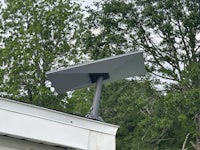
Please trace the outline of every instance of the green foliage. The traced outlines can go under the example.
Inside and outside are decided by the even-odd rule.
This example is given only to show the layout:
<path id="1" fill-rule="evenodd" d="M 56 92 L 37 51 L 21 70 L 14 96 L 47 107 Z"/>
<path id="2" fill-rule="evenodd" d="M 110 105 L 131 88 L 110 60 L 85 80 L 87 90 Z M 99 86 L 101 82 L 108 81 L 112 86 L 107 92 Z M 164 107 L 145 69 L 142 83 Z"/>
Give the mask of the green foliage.
<path id="1" fill-rule="evenodd" d="M 128 52 L 130 51 L 145 50 L 144 55 L 147 67 L 149 78 L 137 82 L 133 80 L 129 81 L 125 80 L 108 84 L 103 87 L 100 114 L 105 121 L 111 123 L 116 124 L 120 126 L 117 136 L 117 149 L 129 150 L 134 149 L 141 149 L 145 150 L 154 149 L 200 149 L 200 85 L 200 45 L 199 41 L 200 25 L 200 4 L 198 1 L 180 0 L 174 1 L 168 0 L 164 1 L 156 0 L 139 0 L 135 1 L 123 0 L 104 0 L 98 3 L 95 10 L 89 9 L 88 12 L 87 22 L 83 23 L 83 14 L 81 13 L 80 6 L 67 0 L 25 0 L 7 0 L 5 8 L 0 4 L 1 17 L 0 22 L 0 95 L 6 97 L 18 100 L 83 116 L 89 111 L 93 97 L 94 89 L 90 88 L 81 89 L 69 94 L 58 95 L 53 90 L 45 75 L 47 71 L 68 65 L 69 61 L 78 62 L 83 52 L 92 59 L 96 59 Z M 152 78 L 157 80 L 162 79 L 166 79 L 167 83 L 162 85 L 165 89 L 164 93 L 157 92 L 155 89 L 156 82 L 152 82 Z"/>
<path id="2" fill-rule="evenodd" d="M 71 113 L 81 116 L 85 117 L 90 110 L 90 106 L 91 108 L 94 92 L 94 88 L 85 88 L 77 90 L 72 93 L 71 94 L 71 98 L 68 99 L 68 108 L 71 109 L 67 111 L 70 113 Z"/>
<path id="3" fill-rule="evenodd" d="M 0 8 L 2 17 L 2 23 L 1 34 L 3 46 L 1 48 L 0 53 L 1 57 L 0 62 L 0 74 L 1 76 L 0 81 L 1 85 L 0 88 L 1 92 L 0 95 L 6 97 L 38 105 L 57 109 L 61 109 L 67 103 L 61 101 L 65 95 L 59 96 L 52 90 L 50 84 L 46 78 L 46 71 L 68 65 L 68 62 L 72 61 L 76 62 L 78 61 L 77 57 L 81 52 L 76 49 L 81 48 L 80 37 L 83 25 L 82 18 L 83 16 L 80 9 L 80 6 L 67 0 L 58 0 L 54 1 L 50 0 L 38 0 L 40 1 L 32 0 L 5 0 L 6 6 Z"/>
<path id="4" fill-rule="evenodd" d="M 164 90 L 164 95 L 155 92 L 151 86 L 144 84 L 140 84 L 152 90 L 140 91 L 141 87 L 137 84 L 137 89 L 132 89 L 134 88 L 125 82 L 113 83 L 113 86 L 107 86 L 111 89 L 105 91 L 102 104 L 106 101 L 103 105 L 102 114 L 103 118 L 107 121 L 121 126 L 118 133 L 117 141 L 118 149 L 183 149 L 200 149 L 200 135 L 199 137 L 200 127 L 199 106 L 200 100 L 199 96 L 200 66 L 200 44 L 199 40 L 200 32 L 200 5 L 199 1 L 182 0 L 175 1 L 143 0 L 132 1 L 126 0 L 107 0 L 97 3 L 95 10 L 89 9 L 90 16 L 88 18 L 88 31 L 84 38 L 87 48 L 85 53 L 89 53 L 92 59 L 96 59 L 117 54 L 126 53 L 130 51 L 141 50 L 145 51 L 144 55 L 149 75 L 157 80 L 161 79 Z M 91 31 L 98 31 L 97 34 Z"/>
<path id="5" fill-rule="evenodd" d="M 178 83 L 183 81 L 183 71 L 194 62 L 199 62 L 199 34 L 200 26 L 199 22 L 200 10 L 200 6 L 199 2 L 186 0 L 180 1 L 173 1 L 169 0 L 165 1 L 158 1 L 152 0 L 148 1 L 144 0 L 133 1 L 119 0 L 110 0 L 108 1 L 101 1 L 97 7 L 97 11 L 93 10 L 89 10 L 90 14 L 88 18 L 88 27 L 91 29 L 95 29 L 99 30 L 99 34 L 95 34 L 88 32 L 86 37 L 87 50 L 86 52 L 90 54 L 93 59 L 95 59 L 107 56 L 114 55 L 126 52 L 138 50 L 144 50 L 146 53 L 146 60 L 148 69 L 154 74 L 162 78 Z M 180 83 L 179 88 L 182 88 Z"/>
<path id="6" fill-rule="evenodd" d="M 92 59 L 97 59 L 110 56 L 113 55 L 121 54 L 125 52 L 133 50 L 133 49 L 128 46 L 134 46 L 132 39 L 127 39 L 126 35 L 129 35 L 129 33 L 132 33 L 132 27 L 128 24 L 133 24 L 136 20 L 137 19 L 133 17 L 134 13 L 134 9 L 132 5 L 131 4 L 127 5 L 122 1 L 115 1 L 116 0 L 109 2 L 109 1 L 104 3 L 102 2 L 102 9 L 97 9 L 100 11 L 90 10 L 89 11 L 90 15 L 87 19 L 89 31 L 87 33 L 84 38 L 85 39 L 86 47 L 85 53 L 89 53 Z M 91 32 L 90 33 L 90 29 L 99 31 L 99 33 L 95 34 Z M 129 44 L 124 44 L 127 43 Z"/>
<path id="7" fill-rule="evenodd" d="M 183 142 L 185 137 L 189 132 L 189 138 L 187 142 L 187 146 L 185 147 L 192 147 L 195 149 L 194 144 L 192 145 L 196 139 L 200 133 L 200 131 L 197 127 L 200 125 L 195 121 L 198 119 L 200 104 L 199 106 L 200 96 L 200 88 L 195 88 L 197 89 L 192 89 L 179 93 L 171 93 L 166 96 L 164 100 L 164 105 L 165 111 L 171 113 L 167 115 L 167 118 L 173 121 L 173 127 L 172 125 L 170 131 L 172 131 L 171 137 L 175 139 L 180 139 L 180 141 L 177 140 L 175 142 L 180 143 L 176 145 L 180 145 L 184 142 L 181 143 L 182 140 Z M 198 145 L 198 143 L 195 144 Z"/>
<path id="8" fill-rule="evenodd" d="M 147 136 L 147 134 L 155 134 L 152 128 L 153 124 L 152 121 L 155 121 L 155 115 L 160 113 L 158 109 L 156 108 L 160 98 L 160 94 L 152 88 L 151 82 L 145 81 L 135 82 L 137 81 L 128 81 L 124 80 L 119 82 L 111 83 L 104 87 L 103 92 L 101 104 L 101 115 L 105 121 L 115 124 L 120 125 L 120 127 L 117 136 L 117 145 L 118 149 L 144 149 L 147 147 L 153 147 L 152 140 L 157 139 L 159 135 L 152 135 L 153 137 L 152 139 Z M 165 128 L 163 127 L 159 127 L 160 129 Z"/>

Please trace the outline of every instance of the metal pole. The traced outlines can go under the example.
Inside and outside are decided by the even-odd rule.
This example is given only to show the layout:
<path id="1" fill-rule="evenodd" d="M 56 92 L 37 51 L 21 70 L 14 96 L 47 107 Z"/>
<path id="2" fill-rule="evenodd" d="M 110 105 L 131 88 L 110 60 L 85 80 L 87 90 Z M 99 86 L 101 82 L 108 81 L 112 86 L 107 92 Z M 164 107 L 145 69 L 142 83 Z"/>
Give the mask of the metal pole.
<path id="1" fill-rule="evenodd" d="M 99 76 L 101 77 L 98 77 L 98 79 L 96 83 L 96 90 L 93 100 L 92 108 L 91 112 L 89 116 L 90 118 L 102 121 L 103 120 L 99 117 L 98 112 L 100 102 L 100 98 L 102 89 L 103 81 L 103 76 Z"/>

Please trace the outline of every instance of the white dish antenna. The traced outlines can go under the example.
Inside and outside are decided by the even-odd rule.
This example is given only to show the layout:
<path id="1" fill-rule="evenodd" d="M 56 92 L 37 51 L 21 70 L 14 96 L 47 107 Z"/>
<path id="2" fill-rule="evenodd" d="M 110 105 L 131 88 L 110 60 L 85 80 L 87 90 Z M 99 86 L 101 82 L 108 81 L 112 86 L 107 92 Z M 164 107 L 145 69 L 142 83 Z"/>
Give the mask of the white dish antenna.
<path id="1" fill-rule="evenodd" d="M 50 80 L 58 93 L 65 93 L 65 92 L 92 85 L 96 83 L 96 92 L 94 96 L 91 113 L 86 117 L 97 120 L 101 120 L 98 114 L 98 110 L 99 106 L 101 91 L 103 82 L 109 82 L 131 77 L 144 75 L 146 71 L 145 70 L 143 55 L 143 51 L 137 51 L 139 52 L 134 52 L 120 55 L 106 58 L 83 64 L 73 66 L 58 70 L 47 72 L 47 78 Z"/>

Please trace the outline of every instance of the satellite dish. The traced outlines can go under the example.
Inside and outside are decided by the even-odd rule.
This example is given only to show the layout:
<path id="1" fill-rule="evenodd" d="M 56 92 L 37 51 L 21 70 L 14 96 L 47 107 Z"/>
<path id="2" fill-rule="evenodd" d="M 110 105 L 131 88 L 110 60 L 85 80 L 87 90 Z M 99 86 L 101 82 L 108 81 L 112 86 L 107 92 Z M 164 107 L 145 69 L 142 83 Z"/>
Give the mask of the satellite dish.
<path id="1" fill-rule="evenodd" d="M 106 58 L 87 63 L 68 67 L 63 69 L 47 72 L 47 78 L 50 80 L 58 93 L 62 93 L 84 87 L 87 87 L 96 83 L 96 92 L 94 96 L 91 113 L 86 117 L 97 120 L 101 120 L 99 116 L 98 115 L 98 109 L 99 105 L 102 86 L 103 82 L 110 82 L 130 77 L 144 75 L 146 71 L 145 70 L 143 55 L 143 51 L 137 51 L 139 52 L 134 52 L 120 55 Z"/>

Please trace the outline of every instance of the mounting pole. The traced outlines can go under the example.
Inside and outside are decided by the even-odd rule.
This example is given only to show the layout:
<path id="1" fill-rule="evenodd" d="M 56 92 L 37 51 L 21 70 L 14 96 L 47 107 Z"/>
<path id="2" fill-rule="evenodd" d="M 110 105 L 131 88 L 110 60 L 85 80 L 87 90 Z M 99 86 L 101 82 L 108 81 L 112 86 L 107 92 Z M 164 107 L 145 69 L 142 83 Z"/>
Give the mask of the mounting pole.
<path id="1" fill-rule="evenodd" d="M 96 120 L 103 121 L 101 117 L 100 117 L 98 113 L 100 101 L 101 92 L 102 90 L 103 80 L 103 76 L 99 76 L 96 82 L 96 91 L 93 99 L 93 103 L 92 105 L 91 112 L 85 117 L 90 118 Z"/>

